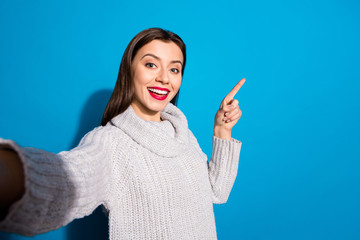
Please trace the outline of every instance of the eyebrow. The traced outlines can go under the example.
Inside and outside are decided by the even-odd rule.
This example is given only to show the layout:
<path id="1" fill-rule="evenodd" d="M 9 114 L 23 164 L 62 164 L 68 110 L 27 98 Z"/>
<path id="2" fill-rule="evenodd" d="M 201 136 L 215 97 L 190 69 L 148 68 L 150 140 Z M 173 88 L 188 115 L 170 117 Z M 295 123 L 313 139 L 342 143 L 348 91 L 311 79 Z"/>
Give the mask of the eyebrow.
<path id="1" fill-rule="evenodd" d="M 147 56 L 150 56 L 158 60 L 159 60 L 161 59 L 157 56 L 153 54 L 149 53 L 145 54 L 144 57 L 143 55 L 141 59 L 142 59 Z M 179 60 L 174 60 L 170 62 L 173 63 L 180 63 L 183 67 L 183 63 Z"/>

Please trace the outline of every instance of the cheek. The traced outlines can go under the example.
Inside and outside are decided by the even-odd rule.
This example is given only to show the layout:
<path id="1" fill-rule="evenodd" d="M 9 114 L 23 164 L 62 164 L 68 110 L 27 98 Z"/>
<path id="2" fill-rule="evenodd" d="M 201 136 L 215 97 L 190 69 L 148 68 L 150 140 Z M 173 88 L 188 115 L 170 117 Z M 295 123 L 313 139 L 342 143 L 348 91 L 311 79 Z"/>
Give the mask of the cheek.
<path id="1" fill-rule="evenodd" d="M 180 86 L 181 88 L 182 78 L 177 79 L 175 80 L 173 85 L 176 90 L 179 90 Z"/>
<path id="2" fill-rule="evenodd" d="M 135 76 L 137 76 L 137 78 L 142 79 L 150 77 L 150 75 L 153 75 L 153 73 L 146 67 L 140 63 L 136 66 L 134 73 Z"/>
<path id="3" fill-rule="evenodd" d="M 135 87 L 140 88 L 138 87 L 142 87 L 146 85 L 150 82 L 151 82 L 154 77 L 153 74 L 152 74 L 147 71 L 135 71 L 133 80 L 134 82 Z"/>

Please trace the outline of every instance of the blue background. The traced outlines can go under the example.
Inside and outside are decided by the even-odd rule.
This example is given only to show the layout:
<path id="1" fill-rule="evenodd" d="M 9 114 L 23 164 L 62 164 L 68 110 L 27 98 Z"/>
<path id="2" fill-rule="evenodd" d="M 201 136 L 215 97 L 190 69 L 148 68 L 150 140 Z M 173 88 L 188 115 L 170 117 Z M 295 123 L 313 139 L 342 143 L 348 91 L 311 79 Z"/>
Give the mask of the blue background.
<path id="1" fill-rule="evenodd" d="M 206 154 L 211 157 L 211 142 L 214 115 L 222 99 L 243 76 L 247 81 L 237 95 L 243 115 L 233 130 L 233 137 L 243 142 L 237 179 L 227 204 L 214 206 L 219 239 L 274 239 L 278 240 L 299 239 L 360 239 L 360 152 L 360 99 L 359 95 L 360 79 L 360 2 L 347 0 L 329 1 L 304 0 L 300 1 L 144 1 L 34 1 L 2 0 L 0 4 L 0 137 L 13 139 L 23 146 L 32 146 L 55 152 L 72 148 L 87 131 L 98 125 L 103 111 L 115 83 L 122 54 L 131 38 L 141 30 L 151 27 L 162 27 L 178 33 L 188 46 L 188 60 L 178 105 L 188 118 L 189 125 Z M 94 214 L 82 220 L 77 220 L 64 228 L 37 236 L 31 239 L 106 239 L 106 220 L 99 208 Z M 30 239 L 13 234 L 0 233 L 0 239 Z"/>

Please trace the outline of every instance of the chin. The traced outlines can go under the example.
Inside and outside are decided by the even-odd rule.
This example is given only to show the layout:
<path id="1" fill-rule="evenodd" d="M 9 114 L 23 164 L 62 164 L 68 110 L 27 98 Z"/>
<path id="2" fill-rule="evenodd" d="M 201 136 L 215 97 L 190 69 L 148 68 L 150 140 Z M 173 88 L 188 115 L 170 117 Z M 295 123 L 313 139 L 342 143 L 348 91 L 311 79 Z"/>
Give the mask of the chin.
<path id="1" fill-rule="evenodd" d="M 173 96 L 168 96 L 166 99 L 161 101 L 159 100 L 152 99 L 150 98 L 146 107 L 150 110 L 155 112 L 162 111 L 163 111 L 167 104 L 172 100 Z"/>
<path id="2" fill-rule="evenodd" d="M 163 111 L 166 106 L 169 102 L 163 102 L 163 103 L 150 106 L 148 106 L 148 109 L 154 112 L 159 112 Z"/>

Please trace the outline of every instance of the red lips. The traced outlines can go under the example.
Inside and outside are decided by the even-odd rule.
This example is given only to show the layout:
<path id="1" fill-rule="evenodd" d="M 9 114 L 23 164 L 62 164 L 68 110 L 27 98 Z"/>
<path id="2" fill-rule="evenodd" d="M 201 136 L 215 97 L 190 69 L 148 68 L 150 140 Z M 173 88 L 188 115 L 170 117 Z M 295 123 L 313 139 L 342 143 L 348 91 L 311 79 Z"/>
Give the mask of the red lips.
<path id="1" fill-rule="evenodd" d="M 161 101 L 166 99 L 170 91 L 169 90 L 169 89 L 158 87 L 149 87 L 148 90 L 150 95 L 154 98 Z"/>

